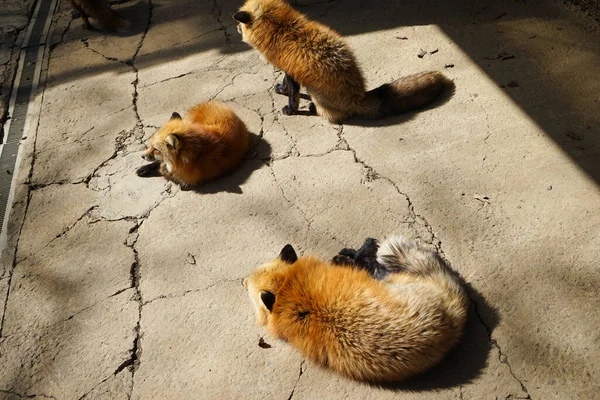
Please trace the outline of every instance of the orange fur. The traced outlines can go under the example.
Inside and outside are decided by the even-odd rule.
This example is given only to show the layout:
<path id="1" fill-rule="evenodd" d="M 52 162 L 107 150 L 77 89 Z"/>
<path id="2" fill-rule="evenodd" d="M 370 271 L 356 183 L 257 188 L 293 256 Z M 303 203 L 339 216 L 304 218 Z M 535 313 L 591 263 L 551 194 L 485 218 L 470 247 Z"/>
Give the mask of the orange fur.
<path id="1" fill-rule="evenodd" d="M 391 273 L 388 277 L 380 281 L 375 279 L 365 271 L 346 266 L 336 266 L 311 257 L 303 257 L 291 264 L 279 258 L 261 267 L 244 280 L 244 284 L 255 307 L 258 324 L 266 327 L 273 336 L 288 342 L 314 363 L 357 380 L 377 383 L 396 382 L 424 371 L 438 363 L 460 338 L 466 318 L 467 297 L 452 273 L 441 268 L 432 273 L 409 271 Z M 260 297 L 264 292 L 273 293 L 275 301 L 270 311 Z M 418 252 L 434 264 L 438 260 L 425 250 L 413 249 L 412 254 Z"/>
<path id="2" fill-rule="evenodd" d="M 162 127 L 155 134 L 151 139 L 149 148 L 144 152 L 143 157 L 149 161 L 161 161 L 160 172 L 167 178 L 183 185 L 195 185 L 199 183 L 222 175 L 236 167 L 247 152 L 250 144 L 250 135 L 245 125 L 234 112 L 231 108 L 221 103 L 212 101 L 197 105 L 188 111 L 187 117 L 183 119 L 173 117 Z"/>
<path id="3" fill-rule="evenodd" d="M 355 115 L 373 118 L 378 118 L 423 106 L 438 97 L 451 82 L 439 72 L 427 72 L 405 77 L 371 91 L 366 92 L 364 78 L 352 51 L 339 34 L 331 28 L 311 20 L 291 7 L 284 0 L 247 0 L 240 10 L 251 17 L 250 22 L 238 24 L 244 41 L 253 46 L 272 64 L 294 78 L 301 85 L 305 87 L 315 104 L 317 113 L 336 123 Z"/>

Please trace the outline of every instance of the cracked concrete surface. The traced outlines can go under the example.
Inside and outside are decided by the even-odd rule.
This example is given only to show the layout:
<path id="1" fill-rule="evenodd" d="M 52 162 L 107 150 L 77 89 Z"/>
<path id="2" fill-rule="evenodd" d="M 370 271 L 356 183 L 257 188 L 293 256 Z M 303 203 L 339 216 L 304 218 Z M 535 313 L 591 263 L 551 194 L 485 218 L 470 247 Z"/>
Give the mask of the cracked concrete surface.
<path id="1" fill-rule="evenodd" d="M 550 0 L 451 3 L 433 0 L 424 3 L 297 0 L 297 7 L 348 36 L 371 88 L 405 74 L 431 69 L 443 70 L 456 84 L 455 96 L 426 110 L 378 121 L 354 121 L 334 126 L 319 118 L 281 114 L 287 99 L 274 93 L 273 85 L 283 77 L 240 40 L 231 17 L 241 0 L 132 0 L 114 6 L 135 23 L 126 36 L 84 31 L 64 0 L 54 15 L 33 127 L 23 145 L 14 203 L 7 231 L 8 245 L 0 257 L 0 399 L 238 399 L 594 399 L 600 391 L 598 335 L 598 234 L 600 199 L 598 84 L 600 44 L 597 26 Z M 255 326 L 252 307 L 239 281 L 289 242 L 301 252 L 330 257 L 342 247 L 359 245 L 366 236 L 381 237 L 393 232 L 416 238 L 439 251 L 469 283 L 472 303 L 464 339 L 439 367 L 401 386 L 381 388 L 354 383 L 322 371 Z M 255 136 L 246 162 L 230 175 L 202 186 L 198 191 L 183 190 L 161 178 L 139 178 L 134 174 L 147 139 L 171 114 L 212 98 L 231 104 Z M 2 46 L 0 75 L 7 77 L 16 53 Z M 20 21 L 13 40 L 17 44 L 24 25 Z"/>

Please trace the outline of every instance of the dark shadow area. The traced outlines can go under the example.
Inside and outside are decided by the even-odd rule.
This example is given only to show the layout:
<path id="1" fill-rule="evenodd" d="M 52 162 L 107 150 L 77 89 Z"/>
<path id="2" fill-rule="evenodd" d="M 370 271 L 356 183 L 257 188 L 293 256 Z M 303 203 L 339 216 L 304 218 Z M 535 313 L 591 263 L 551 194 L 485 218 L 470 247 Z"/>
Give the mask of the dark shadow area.
<path id="1" fill-rule="evenodd" d="M 117 11 L 120 16 L 127 20 L 130 24 L 129 28 L 116 31 L 103 28 L 101 24 L 97 20 L 92 17 L 90 17 L 92 27 L 84 32 L 96 33 L 108 36 L 123 37 L 129 37 L 137 35 L 144 32 L 145 28 L 145 20 L 147 12 L 147 5 L 140 1 L 134 3 L 130 2 L 121 2 L 126 4 L 118 9 L 113 6 L 113 10 Z M 73 10 L 71 16 L 73 19 L 72 26 L 79 24 L 81 27 L 83 23 L 80 12 Z"/>
<path id="2" fill-rule="evenodd" d="M 596 182 L 600 184 L 600 163 L 596 161 L 600 150 L 600 116 L 595 110 L 600 107 L 600 100 L 596 94 L 600 91 L 600 82 L 597 77 L 600 66 L 600 40 L 595 40 L 596 32 L 568 31 L 561 26 L 565 22 L 578 27 L 576 18 L 554 3 L 532 4 L 513 1 L 494 2 L 426 0 L 417 4 L 405 1 L 377 3 L 355 0 L 298 7 L 312 18 L 329 25 L 346 36 L 413 26 L 436 25 L 454 42 L 517 104 L 537 123 L 556 144 Z M 170 61 L 215 48 L 224 54 L 252 51 L 250 47 L 242 43 L 235 31 L 233 20 L 229 21 L 230 16 L 243 1 L 224 1 L 219 14 L 225 28 L 221 28 L 222 38 L 201 33 L 194 41 L 140 56 L 139 62 L 143 61 L 143 68 Z M 382 126 L 401 123 L 411 118 L 409 114 L 378 121 L 351 121 L 347 123 L 369 126 Z M 171 23 L 182 16 L 172 10 L 157 21 L 156 15 L 162 12 L 161 7 L 155 6 L 151 29 L 159 24 Z M 73 71 L 62 79 L 72 79 L 112 69 L 111 63 L 79 71 Z M 399 61 L 417 55 L 405 53 L 400 39 L 397 48 L 384 50 L 397 52 Z M 571 47 L 588 53 L 585 59 L 571 57 L 567 54 Z M 431 57 L 438 57 L 442 63 L 455 61 L 441 52 Z M 459 90 L 470 90 L 468 81 L 461 81 Z M 407 33 L 409 42 L 420 38 Z M 370 88 L 383 82 L 369 82 Z M 357 58 L 360 63 L 364 56 L 357 52 Z M 123 14 L 128 16 L 127 7 L 123 7 Z"/>
<path id="3" fill-rule="evenodd" d="M 436 25 L 455 43 L 517 104 L 521 107 L 572 160 L 596 182 L 600 184 L 600 164 L 597 160 L 600 150 L 600 115 L 596 111 L 600 106 L 600 82 L 597 78 L 600 67 L 600 40 L 596 40 L 594 32 L 586 32 L 576 18 L 559 5 L 551 3 L 536 4 L 513 1 L 454 1 L 428 0 L 416 3 L 405 1 L 373 3 L 361 0 L 352 0 L 299 7 L 302 12 L 348 36 L 415 26 Z M 223 22 L 221 29 L 202 31 L 204 24 L 188 22 L 178 29 L 191 29 L 199 32 L 194 39 L 146 54 L 141 54 L 136 63 L 139 68 L 146 68 L 217 48 L 223 55 L 253 50 L 242 42 L 230 17 L 243 2 L 227 0 L 220 3 L 220 10 L 211 12 Z M 114 69 L 118 64 L 108 63 L 82 69 L 66 71 L 50 77 L 49 86 Z M 161 24 L 168 24 L 189 16 L 177 10 L 176 6 L 154 6 L 150 33 Z M 351 121 L 348 123 L 369 126 L 398 124 L 410 119 L 409 114 L 378 121 Z M 397 52 L 399 61 L 417 54 L 406 54 L 400 39 L 398 47 L 384 50 Z M 142 2 L 130 6 L 124 6 L 116 9 L 128 18 Z M 443 63 L 454 63 L 451 57 L 441 52 L 434 55 Z M 461 81 L 458 90 L 470 92 L 469 81 Z M 564 22 L 576 27 L 577 31 L 563 29 Z M 579 58 L 568 55 L 571 49 L 579 50 Z M 137 22 L 144 24 L 143 10 L 139 11 Z M 412 41 L 421 39 L 413 32 L 406 39 Z M 365 58 L 358 51 L 356 55 L 359 63 Z M 64 40 L 81 40 L 75 34 Z M 199 8 L 196 18 L 206 17 Z M 382 82 L 370 82 L 367 86 L 374 87 Z M 492 130 L 500 128 L 491 125 Z"/>

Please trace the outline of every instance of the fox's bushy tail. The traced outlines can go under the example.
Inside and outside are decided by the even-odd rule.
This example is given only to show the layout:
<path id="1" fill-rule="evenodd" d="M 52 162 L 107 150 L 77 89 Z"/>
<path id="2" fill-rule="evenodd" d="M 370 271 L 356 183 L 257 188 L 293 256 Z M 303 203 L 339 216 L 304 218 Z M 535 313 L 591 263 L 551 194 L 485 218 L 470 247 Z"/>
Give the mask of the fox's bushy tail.
<path id="1" fill-rule="evenodd" d="M 398 235 L 394 235 L 381 242 L 377 251 L 377 262 L 385 267 L 390 273 L 399 272 L 405 272 L 418 275 L 430 277 L 441 285 L 459 293 L 464 294 L 464 289 L 459 277 L 436 252 L 427 249 L 419 245 L 417 242 L 408 240 Z"/>
<path id="2" fill-rule="evenodd" d="M 452 81 L 439 72 L 435 71 L 428 71 L 400 78 L 390 83 L 384 84 L 372 90 L 366 92 L 366 106 L 364 111 L 361 116 L 373 118 L 383 118 L 392 115 L 420 108 L 432 102 L 442 95 L 444 91 L 453 89 L 454 85 Z"/>

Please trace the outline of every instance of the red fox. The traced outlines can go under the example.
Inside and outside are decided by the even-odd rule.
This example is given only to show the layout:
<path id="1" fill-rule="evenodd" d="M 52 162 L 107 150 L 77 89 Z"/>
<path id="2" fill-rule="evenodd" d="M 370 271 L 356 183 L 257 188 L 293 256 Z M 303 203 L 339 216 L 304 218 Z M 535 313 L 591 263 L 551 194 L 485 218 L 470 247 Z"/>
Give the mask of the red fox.
<path id="1" fill-rule="evenodd" d="M 80 13 L 83 23 L 84 29 L 89 30 L 93 29 L 93 28 L 89 21 L 89 17 L 94 18 L 104 28 L 112 31 L 116 31 L 129 29 L 130 25 L 129 21 L 125 19 L 110 7 L 109 3 L 105 0 L 69 0 L 76 11 Z"/>
<path id="2" fill-rule="evenodd" d="M 311 257 L 298 258 L 292 246 L 286 244 L 277 259 L 260 267 L 243 281 L 254 306 L 258 325 L 265 326 L 272 335 L 289 343 L 314 363 L 356 380 L 374 383 L 393 383 L 422 372 L 437 364 L 460 339 L 466 321 L 468 300 L 460 279 L 437 254 L 399 236 L 391 236 L 377 248 L 377 261 L 390 272 L 379 281 L 368 270 L 349 265 L 336 265 Z"/>
<path id="3" fill-rule="evenodd" d="M 242 40 L 257 49 L 271 64 L 285 72 L 286 76 L 283 84 L 275 86 L 276 92 L 289 96 L 289 104 L 282 110 L 286 114 L 292 114 L 298 111 L 300 85 L 304 86 L 312 99 L 311 111 L 323 116 L 333 123 L 338 123 L 352 116 L 360 116 L 370 118 L 379 118 L 424 106 L 439 97 L 447 87 L 452 87 L 453 83 L 439 72 L 425 72 L 401 78 L 370 91 L 365 91 L 365 81 L 352 51 L 339 34 L 330 28 L 321 24 L 310 20 L 304 15 L 296 11 L 283 0 L 247 0 L 233 18 L 239 22 L 238 29 L 242 35 Z"/>
<path id="4" fill-rule="evenodd" d="M 237 166 L 249 149 L 250 141 L 250 135 L 243 121 L 236 115 L 232 109 L 222 103 L 211 101 L 197 105 L 189 110 L 185 120 L 177 112 L 173 113 L 169 121 L 154 134 L 147 149 L 142 156 L 145 160 L 153 162 L 137 169 L 138 176 L 147 176 L 158 170 L 164 177 L 184 186 L 192 186 L 224 174 Z"/>

